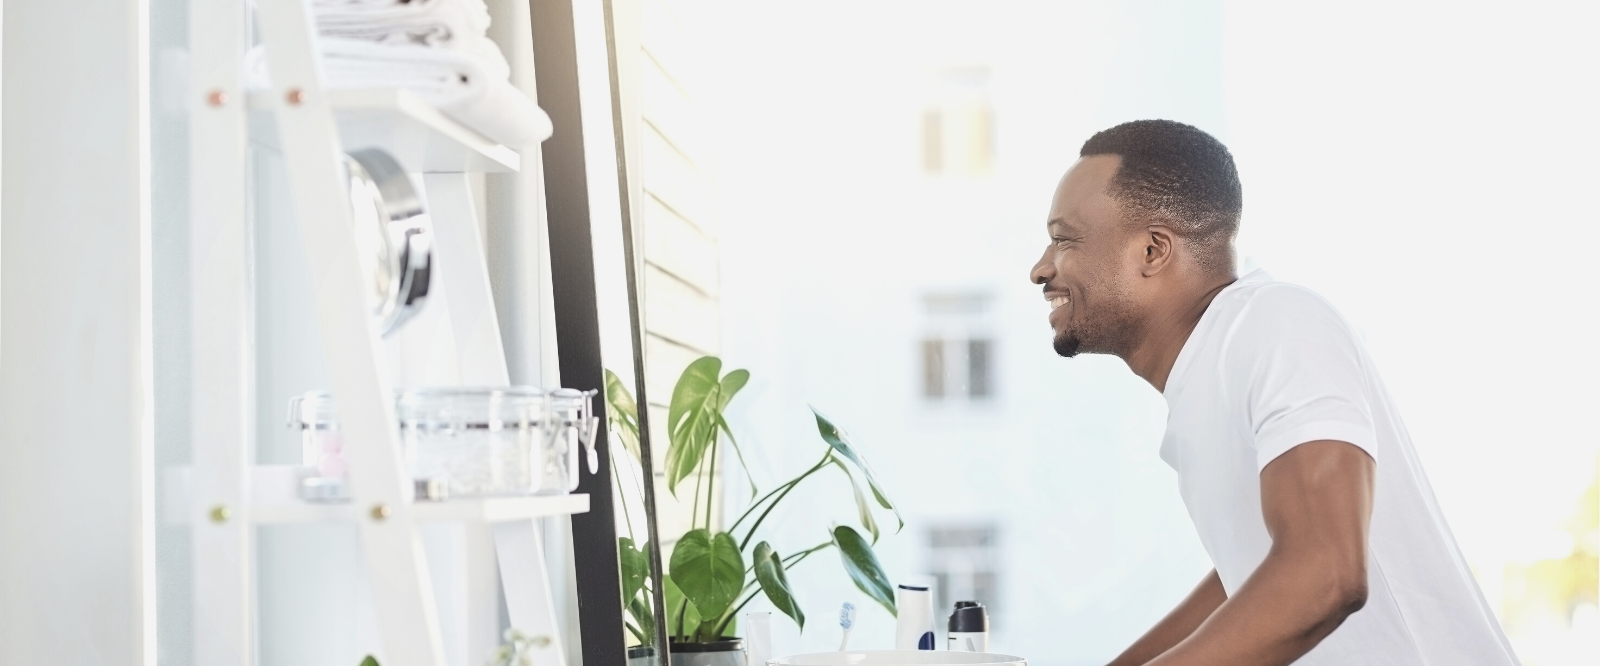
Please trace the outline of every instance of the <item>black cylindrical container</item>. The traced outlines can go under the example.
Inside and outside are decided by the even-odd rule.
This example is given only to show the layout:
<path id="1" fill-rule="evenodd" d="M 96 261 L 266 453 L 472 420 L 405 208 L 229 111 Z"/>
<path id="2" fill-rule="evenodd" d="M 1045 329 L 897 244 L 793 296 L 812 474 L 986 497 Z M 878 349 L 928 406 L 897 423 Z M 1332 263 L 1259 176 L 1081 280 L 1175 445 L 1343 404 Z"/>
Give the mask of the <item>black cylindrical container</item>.
<path id="1" fill-rule="evenodd" d="M 989 623 L 987 613 L 983 605 L 975 601 L 958 601 L 948 623 L 948 649 L 952 651 L 988 652 Z"/>

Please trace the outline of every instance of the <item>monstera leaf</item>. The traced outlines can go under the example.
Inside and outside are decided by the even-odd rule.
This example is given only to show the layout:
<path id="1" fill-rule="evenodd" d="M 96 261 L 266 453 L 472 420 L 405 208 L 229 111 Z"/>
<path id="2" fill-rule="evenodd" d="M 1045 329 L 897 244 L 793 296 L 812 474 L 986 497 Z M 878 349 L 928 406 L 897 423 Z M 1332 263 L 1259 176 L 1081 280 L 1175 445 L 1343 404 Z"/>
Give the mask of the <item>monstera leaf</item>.
<path id="1" fill-rule="evenodd" d="M 898 524 L 896 532 L 904 527 L 904 521 L 895 505 L 886 496 L 867 462 L 850 443 L 845 433 L 813 407 L 812 410 L 815 417 L 821 437 L 839 454 L 854 464 L 866 479 L 873 495 L 879 505 L 894 512 Z"/>
<path id="2" fill-rule="evenodd" d="M 805 617 L 795 598 L 786 576 L 785 566 L 782 560 L 766 541 L 761 541 L 755 548 L 753 556 L 753 565 L 756 578 L 762 590 L 777 609 L 796 621 L 803 632 Z"/>
<path id="3" fill-rule="evenodd" d="M 853 529 L 847 526 L 836 526 L 832 531 L 833 542 L 840 552 L 845 569 L 858 588 L 870 598 L 884 606 L 892 614 L 897 615 L 893 589 L 889 579 L 875 555 L 870 544 Z"/>
<path id="4" fill-rule="evenodd" d="M 745 569 L 743 557 L 734 539 L 726 531 L 713 534 L 702 528 L 687 532 L 674 548 L 670 566 L 671 578 L 687 600 L 693 604 L 703 619 L 712 620 L 720 618 L 736 599 L 745 585 Z"/>
<path id="5" fill-rule="evenodd" d="M 687 632 L 695 630 L 702 625 L 703 621 L 698 609 L 687 598 L 669 575 L 663 575 L 663 584 L 665 608 L 668 620 L 667 629 L 672 636 L 685 636 Z"/>
<path id="6" fill-rule="evenodd" d="M 675 495 L 677 485 L 695 472 L 718 441 L 719 432 L 728 436 L 742 467 L 745 459 L 723 416 L 724 411 L 732 399 L 749 381 L 749 372 L 741 369 L 719 376 L 722 366 L 720 359 L 708 356 L 693 361 L 683 372 L 674 388 L 668 412 L 668 427 L 669 445 L 666 457 L 666 478 L 669 491 Z M 751 482 L 752 497 L 756 490 Z M 746 467 L 746 478 L 750 476 Z"/>
<path id="7" fill-rule="evenodd" d="M 649 574 L 648 544 L 636 549 L 630 537 L 619 537 L 619 561 L 624 605 L 630 604 L 644 587 L 644 583 Z"/>
<path id="8" fill-rule="evenodd" d="M 607 368 L 604 372 L 605 380 L 605 395 L 608 407 L 607 412 L 610 429 L 616 432 L 635 462 L 641 462 L 641 452 L 638 419 L 638 407 L 631 393 L 621 379 Z"/>

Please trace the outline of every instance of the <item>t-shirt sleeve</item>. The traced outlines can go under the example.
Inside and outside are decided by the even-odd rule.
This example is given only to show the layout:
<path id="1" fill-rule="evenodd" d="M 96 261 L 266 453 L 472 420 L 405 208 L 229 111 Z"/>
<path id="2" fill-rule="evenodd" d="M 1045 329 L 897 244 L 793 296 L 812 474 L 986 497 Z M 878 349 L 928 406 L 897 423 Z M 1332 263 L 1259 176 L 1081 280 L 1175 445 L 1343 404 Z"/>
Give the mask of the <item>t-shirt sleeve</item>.
<path id="1" fill-rule="evenodd" d="M 1292 448 L 1311 441 L 1336 440 L 1356 445 L 1377 460 L 1369 384 L 1361 343 L 1351 328 L 1333 307 L 1309 291 L 1286 285 L 1262 289 L 1243 310 L 1228 345 L 1228 362 L 1224 365 L 1246 381 L 1246 403 L 1255 446 L 1258 470 Z"/>

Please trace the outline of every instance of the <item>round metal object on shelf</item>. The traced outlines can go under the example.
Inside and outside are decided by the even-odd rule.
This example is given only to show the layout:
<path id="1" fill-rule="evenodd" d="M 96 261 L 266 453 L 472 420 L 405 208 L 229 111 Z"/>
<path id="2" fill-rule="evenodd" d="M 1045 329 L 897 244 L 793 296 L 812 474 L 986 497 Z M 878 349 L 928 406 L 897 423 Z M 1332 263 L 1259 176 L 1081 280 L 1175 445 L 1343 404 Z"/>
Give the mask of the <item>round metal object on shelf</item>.
<path id="1" fill-rule="evenodd" d="M 345 163 L 357 243 L 361 256 L 362 267 L 369 284 L 369 302 L 380 334 L 387 335 L 420 310 L 428 293 L 432 261 L 431 224 L 418 194 L 404 170 L 392 156 L 379 149 L 363 149 L 346 154 Z"/>

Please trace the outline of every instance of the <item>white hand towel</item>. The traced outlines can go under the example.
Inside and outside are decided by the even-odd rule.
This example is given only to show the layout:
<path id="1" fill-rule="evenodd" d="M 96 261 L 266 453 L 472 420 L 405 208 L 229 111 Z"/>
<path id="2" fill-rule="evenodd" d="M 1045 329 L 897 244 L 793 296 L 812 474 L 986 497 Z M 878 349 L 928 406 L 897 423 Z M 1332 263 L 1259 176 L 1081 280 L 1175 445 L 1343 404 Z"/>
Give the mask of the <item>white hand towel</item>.
<path id="1" fill-rule="evenodd" d="M 421 46 L 385 45 L 365 41 L 324 38 L 319 40 L 323 57 L 323 85 L 330 89 L 379 88 L 402 88 L 414 92 L 425 101 L 492 140 L 516 149 L 532 145 L 550 136 L 552 129 L 548 116 L 524 94 L 509 83 L 504 58 L 493 63 L 450 49 L 439 49 Z M 271 86 L 264 51 L 259 46 L 247 56 L 247 79 L 251 88 L 263 89 Z"/>

